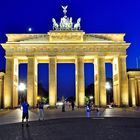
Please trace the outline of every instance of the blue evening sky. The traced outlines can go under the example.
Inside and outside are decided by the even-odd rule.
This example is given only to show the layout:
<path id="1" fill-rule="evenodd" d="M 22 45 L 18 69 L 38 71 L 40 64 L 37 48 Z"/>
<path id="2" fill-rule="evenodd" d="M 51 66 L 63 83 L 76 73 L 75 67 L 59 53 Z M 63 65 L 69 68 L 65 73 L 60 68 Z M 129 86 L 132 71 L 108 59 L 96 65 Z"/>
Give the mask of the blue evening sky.
<path id="1" fill-rule="evenodd" d="M 0 0 L 0 42 L 5 42 L 6 40 L 5 33 L 28 33 L 28 28 L 32 26 L 32 33 L 46 33 L 52 29 L 52 24 L 51 20 L 53 16 L 58 22 L 63 15 L 61 5 L 68 5 L 68 16 L 72 16 L 75 22 L 77 18 L 81 17 L 82 19 L 81 23 L 82 29 L 87 33 L 126 33 L 125 40 L 131 43 L 130 47 L 127 51 L 127 68 L 136 68 L 136 56 L 139 61 L 139 67 L 140 65 L 140 48 L 139 50 L 140 42 L 140 1 L 138 0 Z M 69 95 L 74 95 L 74 82 L 75 76 L 74 74 L 75 68 L 74 64 L 58 64 L 58 92 L 59 96 L 68 94 Z M 47 90 L 48 88 L 48 64 L 39 64 L 38 69 L 39 67 L 39 83 L 40 81 Z M 93 74 L 94 70 L 93 64 L 85 64 L 85 80 L 86 86 L 93 82 L 94 75 Z M 26 79 L 27 75 L 27 65 L 20 65 L 20 80 Z M 5 65 L 4 50 L 0 46 L 0 70 L 5 69 Z M 106 65 L 107 76 L 110 77 L 112 74 L 110 65 Z"/>

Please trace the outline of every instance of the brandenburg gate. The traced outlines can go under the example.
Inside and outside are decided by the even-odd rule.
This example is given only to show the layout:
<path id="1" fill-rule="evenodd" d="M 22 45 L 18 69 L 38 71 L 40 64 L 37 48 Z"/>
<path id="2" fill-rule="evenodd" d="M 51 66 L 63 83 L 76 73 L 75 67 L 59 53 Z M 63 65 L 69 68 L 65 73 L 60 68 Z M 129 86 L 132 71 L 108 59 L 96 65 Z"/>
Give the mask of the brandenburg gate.
<path id="1" fill-rule="evenodd" d="M 75 63 L 75 78 L 76 102 L 75 100 L 77 106 L 84 106 L 85 102 L 85 92 L 84 69 L 84 63 L 94 63 L 94 76 L 95 98 L 95 105 L 100 106 L 106 106 L 107 103 L 106 98 L 106 80 L 105 63 L 112 63 L 113 71 L 113 89 L 114 103 L 119 106 L 129 106 L 128 80 L 126 66 L 126 50 L 130 44 L 125 42 L 124 39 L 125 34 L 86 34 L 84 31 L 80 30 L 80 23 L 81 19 L 79 18 L 73 27 L 72 18 L 68 18 L 66 15 L 67 10 L 65 9 L 68 7 L 63 7 L 64 16 L 61 21 L 59 26 L 53 17 L 53 30 L 45 34 L 7 34 L 7 42 L 2 45 L 6 52 L 6 73 L 4 79 L 4 107 L 18 107 L 18 82 L 19 64 L 24 63 L 28 63 L 27 78 L 27 99 L 30 106 L 36 106 L 37 102 L 38 80 L 38 63 L 49 63 L 49 102 L 50 106 L 55 106 L 57 99 L 57 63 Z"/>

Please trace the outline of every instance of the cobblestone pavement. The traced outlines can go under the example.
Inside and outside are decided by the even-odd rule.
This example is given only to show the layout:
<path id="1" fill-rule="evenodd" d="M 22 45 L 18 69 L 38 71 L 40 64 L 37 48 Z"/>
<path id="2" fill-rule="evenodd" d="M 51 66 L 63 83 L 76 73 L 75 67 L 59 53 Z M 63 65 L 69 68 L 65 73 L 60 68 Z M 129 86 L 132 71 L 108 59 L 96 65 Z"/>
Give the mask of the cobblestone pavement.
<path id="1" fill-rule="evenodd" d="M 42 121 L 34 121 L 30 122 L 30 126 L 28 128 L 24 126 L 22 129 L 21 124 L 21 123 L 10 124 L 0 125 L 0 140 L 132 140 L 132 139 L 136 140 L 140 140 L 140 119 L 138 118 L 67 118 L 63 119 L 53 119 Z"/>
<path id="2" fill-rule="evenodd" d="M 123 117 L 136 118 L 140 118 L 140 108 L 139 107 L 135 108 L 129 107 L 131 108 L 119 108 L 105 109 L 102 115 L 102 116 L 107 117 Z"/>
<path id="3" fill-rule="evenodd" d="M 83 109 L 76 109 L 75 111 L 71 111 L 71 109 L 67 109 L 66 112 L 62 112 L 61 109 L 45 109 L 45 120 L 55 119 L 64 118 L 86 118 L 93 117 L 91 118 L 102 117 L 123 117 L 136 118 L 140 118 L 140 108 L 114 108 L 110 109 L 100 108 L 100 112 L 98 113 L 97 114 L 96 110 L 90 112 L 90 113 L 85 111 L 87 110 Z M 9 110 L 0 111 L 0 125 L 5 124 L 21 122 L 21 119 L 22 113 L 20 109 L 16 109 L 7 111 Z M 30 121 L 33 121 L 38 120 L 38 111 L 36 110 L 32 110 L 30 111 L 29 111 Z"/>
<path id="4" fill-rule="evenodd" d="M 10 110 L 0 110 L 0 140 L 130 140 L 132 139 L 136 140 L 140 140 L 140 108 L 114 108 L 110 109 L 100 108 L 100 112 L 98 114 L 95 110 L 87 113 L 85 109 L 76 109 L 75 111 L 71 111 L 71 109 L 67 109 L 66 112 L 62 112 L 61 109 L 45 109 L 45 121 L 38 121 L 38 114 L 37 110 L 33 110 L 29 111 L 30 117 L 30 128 L 21 127 L 21 117 L 22 113 L 20 109 Z"/>
<path id="5" fill-rule="evenodd" d="M 97 111 L 87 112 L 84 110 L 86 109 L 76 109 L 75 111 L 71 111 L 70 109 L 65 112 L 62 112 L 61 109 L 47 109 L 46 111 L 46 108 L 44 112 L 45 116 L 45 120 L 55 119 L 60 118 L 73 118 L 90 117 L 101 117 L 105 109 L 100 109 L 100 112 L 98 113 L 95 112 Z M 16 110 L 9 111 L 3 115 L 0 116 L 0 125 L 5 124 L 14 123 L 21 122 L 22 113 L 20 109 L 14 109 Z M 30 111 L 29 112 L 29 121 L 33 121 L 38 120 L 38 111 L 36 110 L 32 110 Z"/>

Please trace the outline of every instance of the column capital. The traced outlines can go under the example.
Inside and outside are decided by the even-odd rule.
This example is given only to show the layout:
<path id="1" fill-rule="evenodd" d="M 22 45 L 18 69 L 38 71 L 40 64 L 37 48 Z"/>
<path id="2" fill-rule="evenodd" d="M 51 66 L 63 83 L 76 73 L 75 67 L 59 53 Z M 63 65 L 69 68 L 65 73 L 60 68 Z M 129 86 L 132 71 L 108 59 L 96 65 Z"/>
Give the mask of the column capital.
<path id="1" fill-rule="evenodd" d="M 6 59 L 13 59 L 15 57 L 11 56 L 5 56 Z"/>
<path id="2" fill-rule="evenodd" d="M 52 56 L 53 57 L 49 57 L 49 64 L 56 64 L 57 62 L 57 58 Z"/>
<path id="3" fill-rule="evenodd" d="M 48 55 L 48 58 L 56 58 L 58 56 L 54 55 Z"/>
<path id="4" fill-rule="evenodd" d="M 8 59 L 18 59 L 18 57 L 16 56 L 10 55 L 6 55 L 5 58 Z"/>
<path id="5" fill-rule="evenodd" d="M 76 56 L 75 60 L 75 64 L 79 62 L 83 62 L 84 64 L 84 56 Z"/>
<path id="6" fill-rule="evenodd" d="M 105 56 L 103 55 L 97 55 L 93 58 L 97 59 L 95 58 L 104 58 L 105 60 Z"/>
<path id="7" fill-rule="evenodd" d="M 113 59 L 118 58 L 126 58 L 128 56 L 126 55 L 114 55 Z"/>
<path id="8" fill-rule="evenodd" d="M 36 58 L 36 56 L 32 55 L 27 55 L 27 58 Z"/>
<path id="9" fill-rule="evenodd" d="M 134 79 L 139 81 L 140 83 L 140 78 L 136 77 Z"/>
<path id="10" fill-rule="evenodd" d="M 86 55 L 81 55 L 83 54 L 79 55 L 76 55 L 76 57 L 84 57 Z"/>
<path id="11" fill-rule="evenodd" d="M 126 55 L 119 55 L 119 58 L 126 58 L 128 56 Z"/>
<path id="12" fill-rule="evenodd" d="M 131 77 L 127 78 L 130 80 L 135 80 L 137 78 Z"/>
<path id="13" fill-rule="evenodd" d="M 27 58 L 28 60 L 27 61 L 29 64 L 29 59 L 31 59 L 31 62 L 33 60 L 35 64 L 38 64 L 38 61 L 36 56 L 28 56 Z"/>
<path id="14" fill-rule="evenodd" d="M 4 72 L 0 72 L 0 77 L 2 77 L 6 74 Z"/>

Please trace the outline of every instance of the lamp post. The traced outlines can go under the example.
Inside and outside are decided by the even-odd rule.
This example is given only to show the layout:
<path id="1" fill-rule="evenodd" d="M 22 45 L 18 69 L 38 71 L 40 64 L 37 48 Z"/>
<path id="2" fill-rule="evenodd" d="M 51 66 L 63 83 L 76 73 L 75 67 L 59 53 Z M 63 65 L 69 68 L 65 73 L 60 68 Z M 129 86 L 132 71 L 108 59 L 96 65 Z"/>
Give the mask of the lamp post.
<path id="1" fill-rule="evenodd" d="M 24 96 L 23 94 L 26 89 L 26 87 L 25 83 L 20 83 L 18 87 L 18 90 L 21 92 L 20 97 L 20 105 L 22 101 Z"/>
<path id="2" fill-rule="evenodd" d="M 106 89 L 109 91 L 111 88 L 111 84 L 108 82 L 106 82 Z M 110 103 L 110 93 L 107 94 L 109 105 Z"/>

